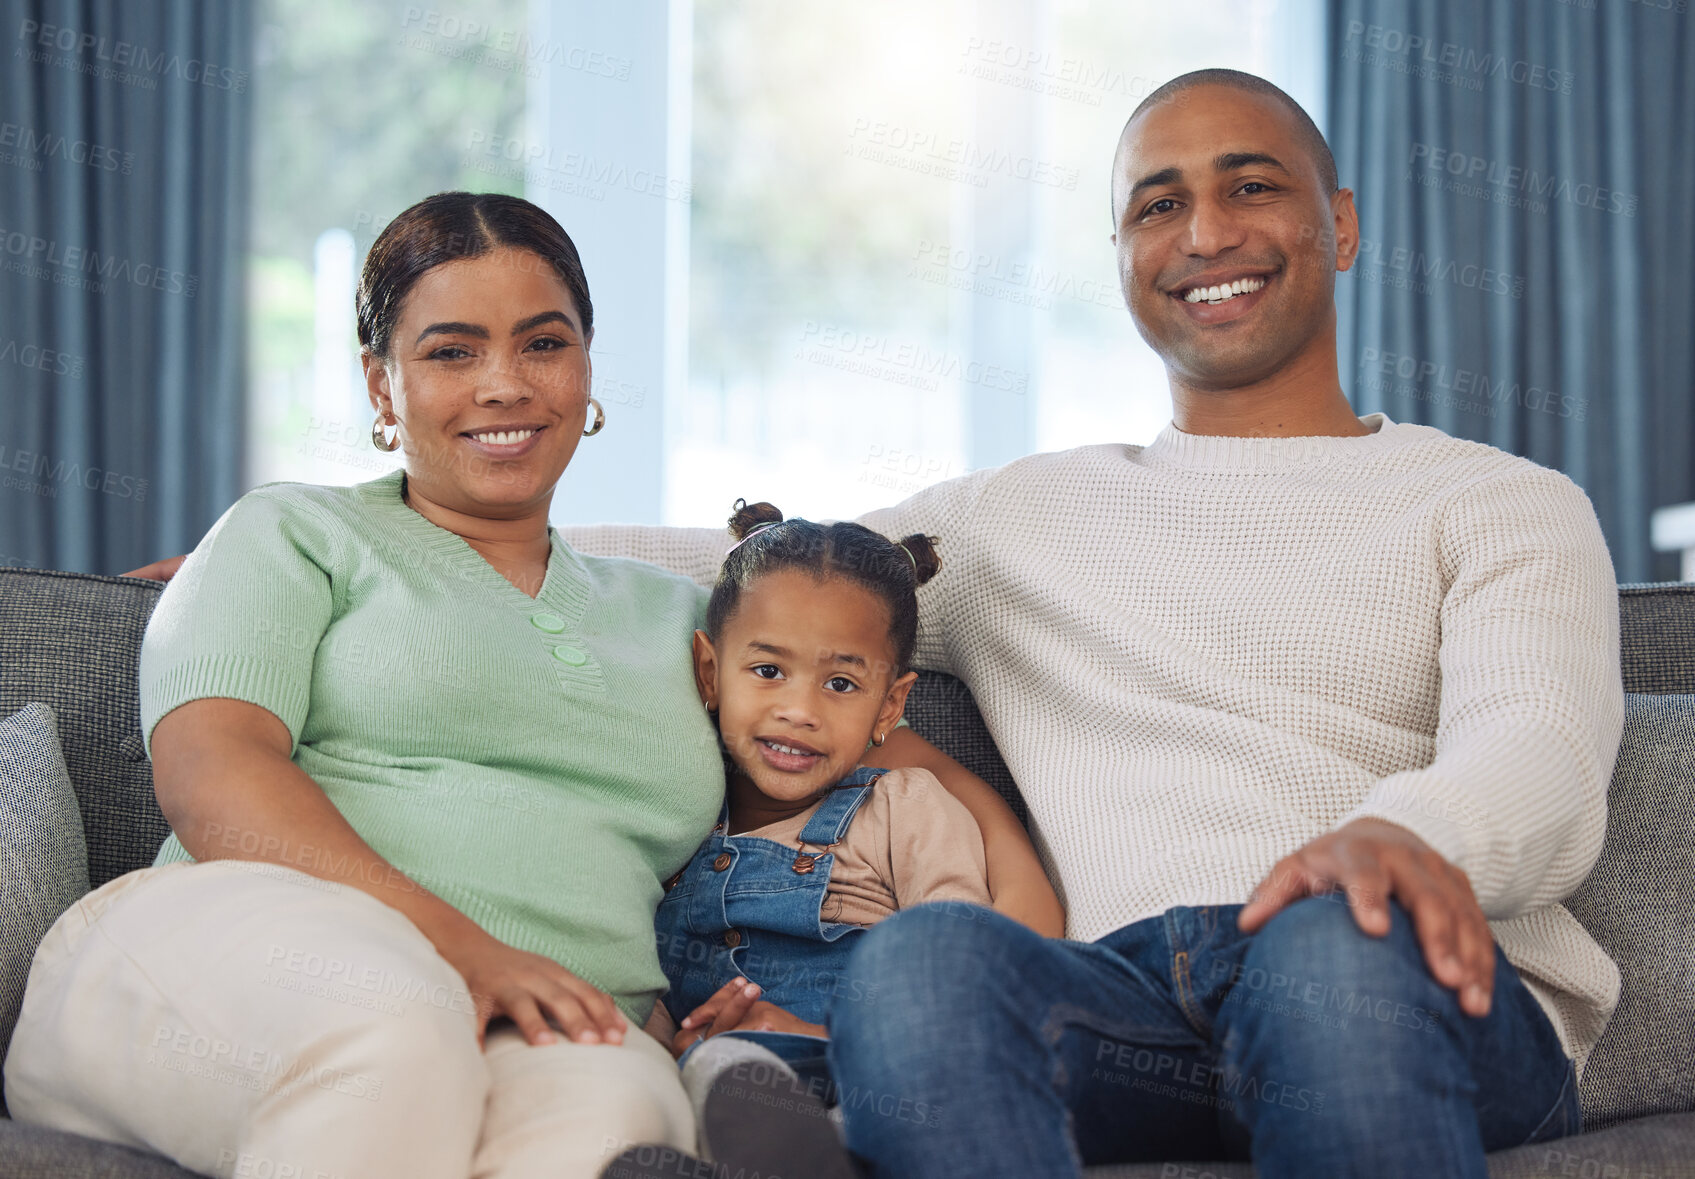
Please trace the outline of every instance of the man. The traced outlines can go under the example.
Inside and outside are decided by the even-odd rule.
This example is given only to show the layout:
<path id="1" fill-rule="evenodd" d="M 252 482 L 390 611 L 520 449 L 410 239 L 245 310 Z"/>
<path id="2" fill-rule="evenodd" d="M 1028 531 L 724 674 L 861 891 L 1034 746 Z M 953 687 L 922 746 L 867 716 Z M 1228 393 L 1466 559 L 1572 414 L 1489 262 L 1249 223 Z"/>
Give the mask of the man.
<path id="1" fill-rule="evenodd" d="M 1121 282 L 1137 329 L 1166 362 L 1175 418 L 1154 443 L 1037 455 L 933 487 L 864 521 L 889 535 L 936 534 L 945 568 L 922 592 L 918 665 L 963 677 L 1028 801 L 1035 838 L 1067 908 L 1067 941 L 1050 940 L 985 909 L 920 906 L 868 930 L 840 993 L 875 995 L 875 1002 L 837 1002 L 829 1025 L 848 1145 L 875 1176 L 1076 1176 L 1081 1167 L 1117 1161 L 1252 1158 L 1260 1175 L 1484 1176 L 1484 1153 L 1577 1130 L 1576 1074 L 1618 1000 L 1618 971 L 1558 901 L 1577 887 L 1599 853 L 1622 712 L 1614 573 L 1587 498 L 1562 476 L 1487 447 L 1351 411 L 1337 376 L 1333 287 L 1358 250 L 1357 214 L 1319 132 L 1286 94 L 1253 75 L 1207 69 L 1168 82 L 1136 109 L 1119 142 L 1111 193 Z M 648 556 L 704 577 L 728 541 L 710 530 L 598 529 L 571 536 L 581 548 Z"/>
<path id="2" fill-rule="evenodd" d="M 1558 901 L 1577 887 L 1599 853 L 1622 712 L 1614 573 L 1587 498 L 1563 476 L 1478 444 L 1352 412 L 1338 379 L 1333 284 L 1359 248 L 1357 213 L 1319 131 L 1285 93 L 1251 75 L 1211 70 L 1180 77 L 1149 96 L 1124 128 L 1111 193 L 1120 278 L 1136 327 L 1167 364 L 1175 421 L 1154 443 L 1037 455 L 933 487 L 863 521 L 888 535 L 935 534 L 945 569 L 925 590 L 918 664 L 967 681 L 1029 805 L 1033 831 L 1067 908 L 1069 941 L 1046 940 L 995 913 L 928 906 L 898 914 L 866 933 L 849 982 L 876 1002 L 837 1002 L 829 1026 L 849 1145 L 876 1176 L 1067 1176 L 1108 1161 L 1253 1158 L 1261 1175 L 1484 1176 L 1484 1152 L 1577 1130 L 1576 1071 L 1617 1003 L 1618 972 Z M 602 529 L 573 538 L 708 574 L 728 540 L 718 533 Z"/>

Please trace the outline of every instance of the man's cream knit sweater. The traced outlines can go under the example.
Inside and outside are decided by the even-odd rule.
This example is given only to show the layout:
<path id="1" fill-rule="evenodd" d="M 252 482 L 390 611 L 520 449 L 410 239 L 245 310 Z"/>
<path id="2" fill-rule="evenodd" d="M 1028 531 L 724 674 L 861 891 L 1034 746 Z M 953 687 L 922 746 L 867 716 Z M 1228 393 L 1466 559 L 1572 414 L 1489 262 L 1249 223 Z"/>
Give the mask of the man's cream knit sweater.
<path id="1" fill-rule="evenodd" d="M 1068 936 L 1088 940 L 1176 905 L 1242 902 L 1278 859 L 1355 817 L 1377 816 L 1408 827 L 1467 873 L 1502 949 L 1533 987 L 1580 1066 L 1605 1026 L 1620 990 L 1617 968 L 1558 902 L 1579 885 L 1602 847 L 1607 789 L 1622 722 L 1616 588 L 1609 556 L 1587 497 L 1564 476 L 1498 450 L 1372 415 L 1369 436 L 1266 439 L 1186 435 L 1169 426 L 1151 446 L 1102 445 L 1026 458 L 932 487 L 862 522 L 893 537 L 920 530 L 936 536 L 945 567 L 922 591 L 918 666 L 953 673 L 967 682 L 1029 806 L 1036 844 L 1068 910 Z M 710 584 L 730 539 L 719 530 L 607 527 L 566 530 L 580 550 L 642 557 Z"/>

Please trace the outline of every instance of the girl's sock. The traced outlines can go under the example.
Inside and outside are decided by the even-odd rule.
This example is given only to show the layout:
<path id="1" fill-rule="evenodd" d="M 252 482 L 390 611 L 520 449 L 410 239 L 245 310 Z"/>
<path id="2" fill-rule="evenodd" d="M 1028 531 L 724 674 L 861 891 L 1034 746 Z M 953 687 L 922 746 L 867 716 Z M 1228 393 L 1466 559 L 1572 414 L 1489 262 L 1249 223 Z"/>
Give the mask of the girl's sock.
<path id="1" fill-rule="evenodd" d="M 696 1112 L 700 1153 L 710 1164 L 734 1172 L 806 1176 L 810 1179 L 854 1179 L 855 1169 L 843 1143 L 838 1110 L 827 1109 L 815 1092 L 779 1056 L 763 1046 L 724 1034 L 703 1043 L 683 1066 L 683 1082 Z"/>
<path id="2" fill-rule="evenodd" d="M 795 1089 L 800 1089 L 799 1078 L 778 1055 L 762 1045 L 728 1034 L 708 1038 L 691 1052 L 681 1071 L 681 1079 L 700 1129 L 700 1149 L 704 1157 L 711 1158 L 706 1149 L 705 1118 L 707 1099 L 713 1083 L 719 1076 L 741 1067 L 741 1078 L 765 1077 L 770 1071 L 785 1079 L 793 1078 Z"/>

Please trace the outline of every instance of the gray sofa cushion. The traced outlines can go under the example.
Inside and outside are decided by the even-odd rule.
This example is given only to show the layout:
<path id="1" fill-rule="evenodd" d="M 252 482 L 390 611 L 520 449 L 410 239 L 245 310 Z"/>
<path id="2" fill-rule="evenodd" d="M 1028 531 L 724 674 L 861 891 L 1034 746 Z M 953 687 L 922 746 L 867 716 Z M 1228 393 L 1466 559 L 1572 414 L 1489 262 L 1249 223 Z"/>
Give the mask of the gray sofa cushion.
<path id="1" fill-rule="evenodd" d="M 76 1135 L 0 1119 L 0 1175 L 8 1179 L 200 1179 L 193 1173 L 162 1157 Z"/>
<path id="2" fill-rule="evenodd" d="M 1632 695 L 1626 697 L 1624 729 L 1609 798 L 1610 819 L 1601 858 L 1567 906 L 1619 965 L 1623 984 L 1620 1006 L 1586 1065 L 1581 1091 L 1586 1124 L 1595 1129 L 1646 1114 L 1695 1109 L 1695 695 Z"/>
<path id="3" fill-rule="evenodd" d="M 0 723 L 0 1059 L 5 1053 L 19 1014 L 34 950 L 55 920 L 89 890 L 84 833 L 50 708 L 35 702 Z"/>
<path id="4" fill-rule="evenodd" d="M 152 581 L 65 573 L 0 569 L 0 716 L 36 701 L 47 703 L 56 715 L 60 740 L 87 832 L 90 882 L 94 888 L 132 869 L 150 864 L 169 829 L 153 797 L 151 773 L 140 736 L 136 683 L 140 641 L 162 587 Z"/>
<path id="5" fill-rule="evenodd" d="M 1625 1126 L 1495 1153 L 1488 1157 L 1488 1179 L 1531 1179 L 1553 1177 L 1572 1179 L 1695 1179 L 1695 1114 L 1676 1114 L 1643 1119 Z M 1255 1169 L 1248 1163 L 1150 1163 L 1089 1168 L 1085 1173 L 1088 1179 L 1254 1179 Z"/>
<path id="6" fill-rule="evenodd" d="M 1009 803 L 1021 823 L 1028 825 L 1027 809 L 969 690 L 963 682 L 952 676 L 930 672 L 920 672 L 907 700 L 905 715 L 914 732 L 934 744 L 988 783 Z"/>
<path id="7" fill-rule="evenodd" d="M 1649 694 L 1695 694 L 1695 584 L 1674 584 L 1629 585 L 1620 587 L 1621 667 L 1626 692 Z"/>

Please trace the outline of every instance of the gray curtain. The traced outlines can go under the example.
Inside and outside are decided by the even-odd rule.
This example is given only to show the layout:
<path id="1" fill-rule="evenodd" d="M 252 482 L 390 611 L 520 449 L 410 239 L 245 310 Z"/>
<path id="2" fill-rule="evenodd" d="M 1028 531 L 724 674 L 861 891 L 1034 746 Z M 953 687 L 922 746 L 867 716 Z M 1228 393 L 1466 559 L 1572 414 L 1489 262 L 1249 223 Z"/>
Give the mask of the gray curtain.
<path id="1" fill-rule="evenodd" d="M 1595 503 L 1620 580 L 1676 579 L 1676 558 L 1649 549 L 1649 515 L 1655 507 L 1695 500 L 1695 19 L 1688 0 L 1329 0 L 1329 132 L 1344 186 L 1355 189 L 1365 245 L 1358 269 L 1338 282 L 1342 378 L 1361 412 L 1376 410 L 1500 447 L 1566 472 Z"/>
<path id="2" fill-rule="evenodd" d="M 253 30 L 251 0 L 0 0 L 0 563 L 112 573 L 194 546 L 214 518 L 244 490 L 244 291 Z"/>

